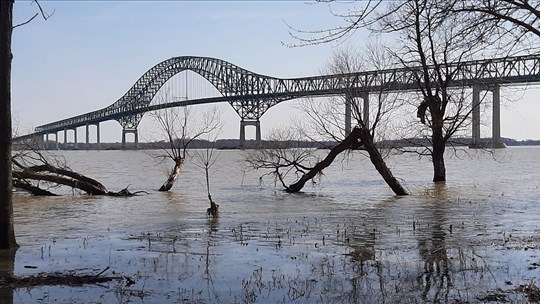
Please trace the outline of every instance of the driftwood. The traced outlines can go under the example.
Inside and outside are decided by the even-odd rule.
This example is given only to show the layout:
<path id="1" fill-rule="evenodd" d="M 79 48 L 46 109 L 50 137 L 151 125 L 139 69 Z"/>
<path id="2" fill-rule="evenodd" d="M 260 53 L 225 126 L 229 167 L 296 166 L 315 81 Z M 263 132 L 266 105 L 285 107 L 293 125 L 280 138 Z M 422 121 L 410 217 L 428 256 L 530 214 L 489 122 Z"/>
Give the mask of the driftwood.
<path id="1" fill-rule="evenodd" d="M 13 187 L 24 190 L 33 195 L 40 196 L 55 196 L 57 195 L 32 183 L 31 181 L 39 183 L 41 181 L 70 187 L 81 190 L 90 195 L 104 195 L 118 197 L 126 197 L 138 195 L 142 193 L 148 194 L 144 191 L 131 192 L 127 187 L 117 192 L 107 190 L 105 186 L 96 180 L 75 172 L 68 169 L 55 167 L 49 164 L 26 167 L 17 162 L 17 168 L 24 168 L 21 170 L 13 170 Z"/>
<path id="2" fill-rule="evenodd" d="M 44 181 L 79 189 L 91 195 L 106 195 L 108 191 L 101 183 L 88 181 L 88 178 L 74 172 L 69 172 L 64 169 L 56 171 L 42 170 L 35 171 L 31 169 L 20 171 L 13 171 L 13 179 L 25 180 Z M 30 192 L 34 195 L 38 193 Z"/>
<path id="3" fill-rule="evenodd" d="M 113 192 L 111 191 L 107 192 L 108 197 L 109 196 L 120 197 L 126 197 L 135 196 L 141 194 L 141 193 L 148 194 L 148 192 L 144 191 L 140 191 L 132 192 L 129 190 L 128 189 L 129 186 L 127 186 L 127 187 L 117 192 Z"/>
<path id="4" fill-rule="evenodd" d="M 3 288 L 30 288 L 42 286 L 56 286 L 60 285 L 71 286 L 75 286 L 94 285 L 115 280 L 120 280 L 124 278 L 117 276 L 103 276 L 101 275 L 110 268 L 107 266 L 104 270 L 97 274 L 92 274 L 82 275 L 71 273 L 53 273 L 41 274 L 24 277 L 0 276 L 0 282 Z"/>
<path id="5" fill-rule="evenodd" d="M 59 157 L 52 155 L 46 155 L 28 143 L 26 149 L 18 152 L 12 157 L 12 184 L 14 188 L 20 189 L 37 196 L 54 196 L 58 195 L 46 189 L 42 189 L 43 185 L 50 187 L 65 186 L 80 190 L 89 195 L 104 195 L 120 197 L 125 197 L 132 196 L 147 192 L 142 191 L 132 192 L 128 190 L 129 186 L 117 192 L 109 191 L 101 182 L 72 170 Z"/>

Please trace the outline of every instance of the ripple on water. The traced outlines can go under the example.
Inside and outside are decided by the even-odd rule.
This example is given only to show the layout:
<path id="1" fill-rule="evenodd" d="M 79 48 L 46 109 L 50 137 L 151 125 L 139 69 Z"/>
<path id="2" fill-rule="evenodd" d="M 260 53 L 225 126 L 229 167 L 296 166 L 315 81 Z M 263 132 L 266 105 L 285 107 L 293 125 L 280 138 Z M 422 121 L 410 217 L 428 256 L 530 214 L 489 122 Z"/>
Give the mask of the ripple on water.
<path id="1" fill-rule="evenodd" d="M 462 160 L 451 156 L 447 160 L 449 179 L 446 186 L 430 184 L 430 163 L 411 156 L 393 156 L 387 161 L 397 176 L 403 179 L 412 196 L 394 197 L 363 155 L 354 155 L 348 162 L 330 167 L 320 181 L 306 187 L 304 193 L 285 194 L 268 179 L 261 185 L 258 178 L 260 173 L 243 171 L 238 151 L 224 152 L 211 176 L 212 196 L 221 206 L 221 218 L 209 220 L 204 213 L 208 205 L 203 174 L 187 162 L 178 183 L 170 194 L 154 191 L 165 179 L 162 171 L 146 153 L 130 151 L 71 151 L 65 153 L 73 168 L 99 180 L 114 191 L 131 184 L 130 189 L 149 191 L 148 195 L 126 198 L 75 196 L 41 198 L 17 196 L 15 200 L 16 231 L 20 248 L 11 267 L 17 276 L 43 272 L 72 271 L 97 274 L 103 269 L 137 280 L 129 287 L 124 281 L 116 281 L 104 287 L 49 287 L 15 291 L 14 302 L 23 303 L 40 298 L 42 302 L 65 301 L 124 302 L 142 297 L 145 303 L 181 302 L 194 303 L 208 302 L 281 303 L 405 302 L 446 301 L 479 302 L 482 297 L 495 295 L 509 301 L 524 301 L 524 294 L 515 291 L 519 285 L 539 276 L 540 213 L 537 193 L 540 179 L 540 150 L 532 148 L 511 148 L 496 158 L 474 151 Z"/>

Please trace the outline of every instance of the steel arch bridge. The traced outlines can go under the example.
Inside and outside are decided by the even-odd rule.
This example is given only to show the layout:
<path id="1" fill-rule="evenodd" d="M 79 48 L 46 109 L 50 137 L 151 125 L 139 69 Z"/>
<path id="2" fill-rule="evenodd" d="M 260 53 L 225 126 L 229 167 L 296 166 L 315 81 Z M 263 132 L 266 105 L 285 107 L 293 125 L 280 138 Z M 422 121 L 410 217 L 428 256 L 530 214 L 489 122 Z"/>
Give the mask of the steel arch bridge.
<path id="1" fill-rule="evenodd" d="M 228 102 L 242 119 L 242 123 L 259 125 L 259 118 L 271 107 L 283 101 L 301 97 L 335 95 L 351 93 L 355 94 L 385 91 L 406 91 L 417 90 L 419 81 L 424 77 L 422 67 L 402 68 L 297 78 L 284 79 L 258 74 L 242 68 L 223 60 L 207 57 L 182 56 L 168 59 L 157 64 L 140 77 L 132 87 L 119 99 L 108 107 L 91 112 L 36 127 L 33 135 L 46 135 L 65 130 L 74 130 L 78 127 L 86 125 L 88 135 L 88 125 L 110 120 L 117 120 L 123 128 L 123 132 L 135 132 L 145 112 L 166 108 L 203 103 Z M 471 61 L 447 65 L 447 69 L 452 77 L 451 84 L 455 86 L 485 86 L 507 84 L 520 84 L 540 81 L 540 55 L 523 56 Z M 155 105 L 151 105 L 152 100 L 162 86 L 175 75 L 186 70 L 194 72 L 206 78 L 223 96 Z M 433 74 L 435 69 L 430 69 L 429 73 Z"/>

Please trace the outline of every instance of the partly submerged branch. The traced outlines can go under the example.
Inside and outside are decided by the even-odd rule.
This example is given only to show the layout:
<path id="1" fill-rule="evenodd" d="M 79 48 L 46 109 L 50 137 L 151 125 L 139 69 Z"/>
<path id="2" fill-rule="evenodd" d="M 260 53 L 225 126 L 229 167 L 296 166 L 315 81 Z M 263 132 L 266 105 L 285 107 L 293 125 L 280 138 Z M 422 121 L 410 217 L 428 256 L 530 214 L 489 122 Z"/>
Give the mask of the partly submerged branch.
<path id="1" fill-rule="evenodd" d="M 40 187 L 35 186 L 28 182 L 24 180 L 17 179 L 13 179 L 13 187 L 24 190 L 33 195 L 38 196 L 57 196 L 57 194 L 55 194 L 47 190 L 39 188 Z"/>
<path id="2" fill-rule="evenodd" d="M 329 154 L 321 161 L 305 174 L 296 182 L 287 187 L 286 186 L 286 191 L 291 193 L 300 191 L 304 187 L 305 183 L 312 179 L 322 172 L 322 170 L 326 168 L 332 164 L 336 157 L 344 151 L 352 149 L 357 149 L 362 146 L 362 142 L 358 140 L 360 137 L 358 134 L 360 129 L 355 128 L 345 139 L 336 146 L 330 150 Z"/>
<path id="3" fill-rule="evenodd" d="M 393 175 L 391 171 L 387 166 L 382 156 L 376 147 L 369 129 L 358 126 L 353 128 L 349 135 L 337 145 L 331 149 L 324 159 L 318 162 L 312 167 L 305 165 L 300 165 L 301 161 L 308 162 L 313 154 L 296 149 L 287 148 L 280 146 L 273 149 L 260 150 L 250 153 L 246 159 L 249 165 L 255 169 L 269 169 L 273 171 L 267 174 L 273 174 L 281 183 L 287 192 L 294 193 L 301 191 L 306 183 L 322 173 L 322 171 L 333 163 L 337 156 L 345 151 L 356 150 L 362 147 L 368 152 L 371 161 L 386 182 L 396 195 L 407 195 L 407 192 Z M 294 173 L 302 173 L 301 177 L 295 182 L 289 185 L 285 182 L 284 177 L 292 171 L 292 167 L 299 169 Z"/>
<path id="4" fill-rule="evenodd" d="M 88 182 L 83 179 L 72 178 L 58 174 L 45 173 L 41 173 L 29 170 L 25 170 L 21 171 L 13 171 L 13 180 L 24 180 L 26 181 L 31 180 L 38 181 L 43 181 L 67 186 L 84 191 L 85 192 L 92 195 L 106 195 L 108 191 L 100 184 L 96 184 Z"/>
<path id="5" fill-rule="evenodd" d="M 148 192 L 144 191 L 140 191 L 130 192 L 132 191 L 128 190 L 129 184 L 127 187 L 117 192 L 110 191 L 106 194 L 109 196 L 120 197 L 127 197 L 136 196 L 142 193 L 144 194 L 148 194 Z"/>

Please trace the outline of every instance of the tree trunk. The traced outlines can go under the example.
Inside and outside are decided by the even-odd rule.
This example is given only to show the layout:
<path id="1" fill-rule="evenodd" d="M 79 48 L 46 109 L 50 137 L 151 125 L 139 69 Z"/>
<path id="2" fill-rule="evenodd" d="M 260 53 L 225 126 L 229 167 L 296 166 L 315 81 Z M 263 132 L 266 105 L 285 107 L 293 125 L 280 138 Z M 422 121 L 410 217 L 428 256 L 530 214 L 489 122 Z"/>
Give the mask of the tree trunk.
<path id="1" fill-rule="evenodd" d="M 358 149 L 363 145 L 370 156 L 371 161 L 386 182 L 397 195 L 408 195 L 407 191 L 403 188 L 386 165 L 381 155 L 375 145 L 372 137 L 367 129 L 355 127 L 342 142 L 330 150 L 330 152 L 325 159 L 315 165 L 315 167 L 305 174 L 296 182 L 286 188 L 286 191 L 294 193 L 299 191 L 304 187 L 305 183 L 313 178 L 324 169 L 330 165 L 339 154 L 348 149 Z"/>
<path id="2" fill-rule="evenodd" d="M 37 172 L 48 172 L 69 177 L 84 185 L 89 185 L 85 187 L 91 189 L 89 192 L 84 189 L 79 187 L 76 187 L 87 192 L 91 194 L 95 194 L 99 195 L 102 194 L 106 194 L 108 191 L 105 186 L 96 180 L 73 171 L 66 169 L 58 168 L 50 165 L 50 164 L 41 165 L 25 168 L 24 172 L 25 171 Z"/>
<path id="3" fill-rule="evenodd" d="M 12 136 L 11 113 L 11 64 L 12 58 L 11 47 L 13 0 L 2 0 L 0 3 L 0 249 L 12 249 L 18 246 L 15 239 L 13 220 L 12 189 L 12 164 L 11 160 L 12 156 Z"/>
<path id="4" fill-rule="evenodd" d="M 403 188 L 399 182 L 393 175 L 391 171 L 387 166 L 382 156 L 373 141 L 373 138 L 367 129 L 360 129 L 360 138 L 363 143 L 366 150 L 370 154 L 370 159 L 372 163 L 383 178 L 389 187 L 393 190 L 396 195 L 408 195 L 408 192 Z"/>
<path id="5" fill-rule="evenodd" d="M 291 185 L 286 188 L 286 192 L 294 193 L 298 192 L 304 187 L 305 183 L 312 179 L 324 169 L 331 165 L 337 156 L 344 151 L 351 149 L 356 149 L 362 146 L 362 144 L 359 140 L 359 128 L 354 128 L 345 139 L 336 146 L 330 150 L 329 154 L 320 162 L 315 165 L 310 171 L 302 176 L 298 181 Z"/>
<path id="6" fill-rule="evenodd" d="M 219 205 L 214 202 L 211 197 L 211 195 L 208 195 L 208 198 L 210 202 L 210 208 L 207 209 L 207 214 L 213 218 L 218 218 L 219 216 Z"/>
<path id="7" fill-rule="evenodd" d="M 89 194 L 94 195 L 107 195 L 108 191 L 104 187 L 82 180 L 72 178 L 68 178 L 60 175 L 46 174 L 41 174 L 31 171 L 13 171 L 13 177 L 19 179 L 27 179 L 41 181 L 45 181 L 63 185 L 79 189 Z"/>
<path id="8" fill-rule="evenodd" d="M 13 187 L 25 190 L 26 191 L 33 195 L 38 196 L 55 196 L 57 195 L 51 192 L 32 185 L 29 183 L 25 181 L 14 179 L 13 182 Z"/>
<path id="9" fill-rule="evenodd" d="M 433 149 L 432 156 L 432 160 L 434 172 L 433 182 L 446 182 L 446 172 L 444 160 L 444 155 L 446 143 L 443 136 L 443 132 L 442 127 L 433 126 L 432 141 Z"/>
<path id="10" fill-rule="evenodd" d="M 219 217 L 219 205 L 215 203 L 212 199 L 210 191 L 209 169 L 209 165 L 207 162 L 205 165 L 205 173 L 206 177 L 207 191 L 208 197 L 210 204 L 210 208 L 207 209 L 207 214 L 212 217 L 215 218 Z"/>
<path id="11" fill-rule="evenodd" d="M 183 160 L 177 160 L 173 169 L 169 175 L 167 180 L 166 181 L 158 190 L 159 191 L 169 191 L 173 186 L 180 173 Z"/>
<path id="12" fill-rule="evenodd" d="M 15 261 L 16 249 L 12 249 L 10 250 L 0 250 L 0 261 L 2 262 L 2 266 L 0 268 L 0 281 L 5 278 L 14 278 Z M 13 300 L 14 288 L 8 284 L 0 284 L 0 301 L 3 303 L 15 303 Z"/>

